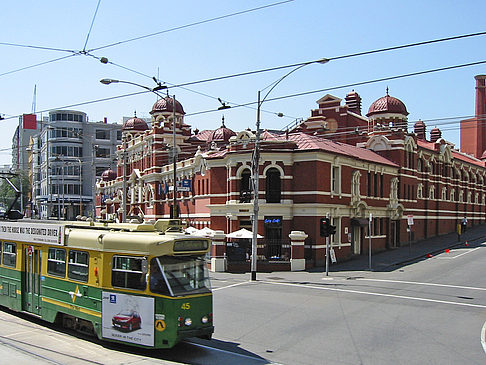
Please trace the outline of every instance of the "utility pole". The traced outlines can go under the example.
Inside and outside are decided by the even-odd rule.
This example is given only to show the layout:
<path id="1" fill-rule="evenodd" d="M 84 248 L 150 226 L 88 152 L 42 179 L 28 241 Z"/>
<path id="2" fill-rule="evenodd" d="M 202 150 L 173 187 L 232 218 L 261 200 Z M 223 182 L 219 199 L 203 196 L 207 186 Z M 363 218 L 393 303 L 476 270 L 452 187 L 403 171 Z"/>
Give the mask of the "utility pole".
<path id="1" fill-rule="evenodd" d="M 176 98 L 174 94 L 173 97 L 173 151 L 173 205 L 173 218 L 178 219 L 177 198 L 177 171 L 176 173 L 177 165 L 177 155 L 176 132 Z"/>

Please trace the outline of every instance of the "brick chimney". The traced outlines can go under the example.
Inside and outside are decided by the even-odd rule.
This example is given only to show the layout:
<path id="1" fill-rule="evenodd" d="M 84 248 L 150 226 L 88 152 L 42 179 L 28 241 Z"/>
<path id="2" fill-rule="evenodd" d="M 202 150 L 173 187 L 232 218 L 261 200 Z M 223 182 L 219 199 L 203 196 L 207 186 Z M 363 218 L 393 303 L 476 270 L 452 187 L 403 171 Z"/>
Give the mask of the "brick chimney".
<path id="1" fill-rule="evenodd" d="M 358 93 L 356 93 L 353 89 L 351 92 L 347 94 L 345 98 L 346 104 L 348 106 L 348 110 L 355 113 L 359 115 L 361 115 L 361 98 Z"/>
<path id="2" fill-rule="evenodd" d="M 476 83 L 476 105 L 475 109 L 476 113 L 476 118 L 478 118 L 485 117 L 486 111 L 486 102 L 485 83 L 486 75 L 477 75 L 476 77 L 475 75 Z"/>

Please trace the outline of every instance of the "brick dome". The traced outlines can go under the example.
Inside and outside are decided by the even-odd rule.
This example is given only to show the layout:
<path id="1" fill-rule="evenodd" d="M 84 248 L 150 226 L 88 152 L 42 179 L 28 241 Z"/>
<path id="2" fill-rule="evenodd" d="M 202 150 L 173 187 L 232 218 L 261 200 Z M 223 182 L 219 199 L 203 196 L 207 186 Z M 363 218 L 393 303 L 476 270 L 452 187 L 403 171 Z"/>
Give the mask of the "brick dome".
<path id="1" fill-rule="evenodd" d="M 380 98 L 371 104 L 367 115 L 368 117 L 372 115 L 384 113 L 394 113 L 403 114 L 405 117 L 409 114 L 404 103 L 400 100 L 394 97 L 389 96 L 387 90 L 387 95 Z"/>
<path id="2" fill-rule="evenodd" d="M 102 173 L 101 177 L 104 182 L 112 181 L 112 180 L 116 179 L 117 176 L 116 172 L 110 169 L 109 169 L 107 170 L 106 170 Z"/>
<path id="3" fill-rule="evenodd" d="M 232 130 L 226 127 L 223 120 L 221 127 L 211 132 L 211 133 L 208 137 L 208 142 L 217 141 L 221 141 L 228 142 L 229 140 L 232 136 L 236 136 L 236 133 Z"/>
<path id="4" fill-rule="evenodd" d="M 134 117 L 125 121 L 125 122 L 122 127 L 123 132 L 124 131 L 144 131 L 149 129 L 147 123 L 142 119 L 135 117 Z"/>
<path id="5" fill-rule="evenodd" d="M 157 101 L 153 106 L 151 111 L 150 114 L 153 114 L 159 112 L 173 112 L 173 107 L 174 101 L 172 97 L 167 96 L 158 100 Z M 182 114 L 186 114 L 185 113 L 181 104 L 176 99 L 176 113 Z"/>

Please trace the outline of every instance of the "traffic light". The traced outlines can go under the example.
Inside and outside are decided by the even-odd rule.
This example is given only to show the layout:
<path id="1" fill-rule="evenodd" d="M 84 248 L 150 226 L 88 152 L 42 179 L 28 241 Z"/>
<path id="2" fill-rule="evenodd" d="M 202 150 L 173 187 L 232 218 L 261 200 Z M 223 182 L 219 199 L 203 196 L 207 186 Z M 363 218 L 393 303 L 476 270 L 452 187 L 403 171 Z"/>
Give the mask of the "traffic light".
<path id="1" fill-rule="evenodd" d="M 336 232 L 336 226 L 330 224 L 330 219 L 328 218 L 321 218 L 320 221 L 320 236 L 323 237 L 329 237 L 330 235 L 334 235 Z"/>
<path id="2" fill-rule="evenodd" d="M 323 237 L 327 237 L 329 236 L 329 232 L 330 222 L 329 218 L 321 218 L 320 221 L 320 236 Z"/>
<path id="3" fill-rule="evenodd" d="M 328 232 L 329 235 L 334 235 L 336 232 L 336 226 L 332 225 L 329 225 Z"/>

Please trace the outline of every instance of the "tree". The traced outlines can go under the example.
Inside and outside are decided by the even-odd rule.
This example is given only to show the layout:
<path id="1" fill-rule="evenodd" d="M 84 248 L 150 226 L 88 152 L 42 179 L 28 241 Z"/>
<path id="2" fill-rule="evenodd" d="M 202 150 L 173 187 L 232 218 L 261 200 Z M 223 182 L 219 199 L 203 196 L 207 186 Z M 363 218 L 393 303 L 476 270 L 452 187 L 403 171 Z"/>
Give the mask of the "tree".
<path id="1" fill-rule="evenodd" d="M 0 206 L 9 207 L 15 199 L 16 193 L 12 186 L 3 178 L 0 181 Z M 20 190 L 20 181 L 22 181 L 22 197 L 25 204 L 28 200 L 29 193 L 31 189 L 29 179 L 21 173 L 20 175 L 14 176 L 6 176 L 15 187 Z M 20 196 L 12 208 L 13 209 L 20 210 Z"/>

